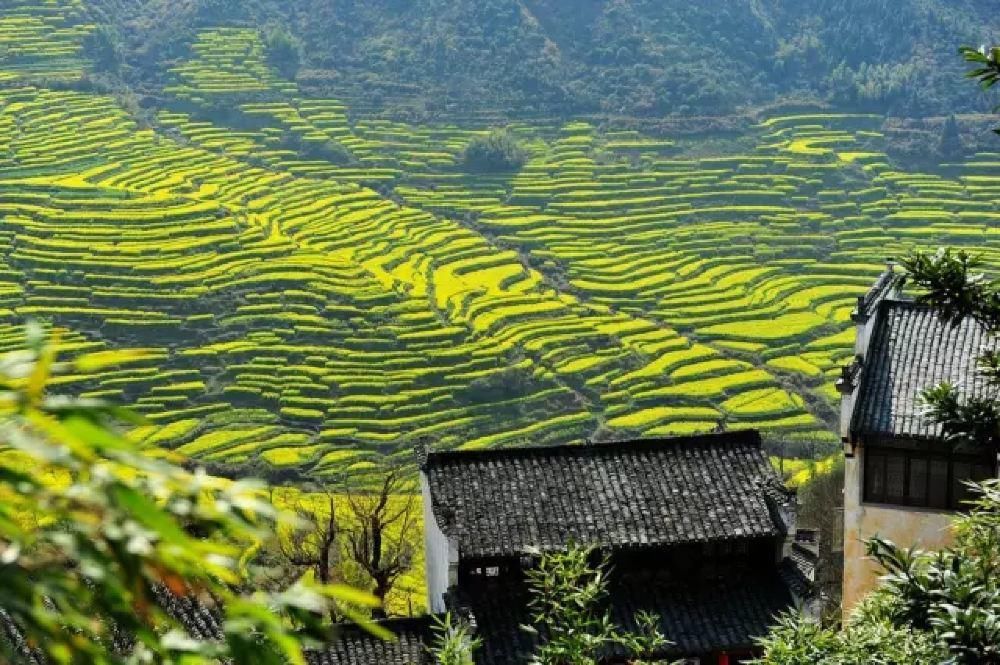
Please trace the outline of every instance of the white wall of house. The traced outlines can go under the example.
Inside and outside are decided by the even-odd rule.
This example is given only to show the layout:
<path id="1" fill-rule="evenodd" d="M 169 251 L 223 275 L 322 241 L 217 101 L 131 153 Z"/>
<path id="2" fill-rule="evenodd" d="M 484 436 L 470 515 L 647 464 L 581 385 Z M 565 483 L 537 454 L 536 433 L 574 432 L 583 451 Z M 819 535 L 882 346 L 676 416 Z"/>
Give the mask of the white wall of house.
<path id="1" fill-rule="evenodd" d="M 846 459 L 845 469 L 844 516 L 844 560 L 843 609 L 846 616 L 868 592 L 873 589 L 881 572 L 876 564 L 865 556 L 865 542 L 876 535 L 886 538 L 903 547 L 916 547 L 926 549 L 939 549 L 950 545 L 954 536 L 950 526 L 955 513 L 908 507 L 867 504 L 862 503 L 864 446 L 859 446 L 855 456 Z"/>
<path id="2" fill-rule="evenodd" d="M 441 530 L 434 515 L 429 487 L 425 474 L 421 471 L 420 478 L 423 504 L 425 543 L 425 567 L 429 609 L 433 614 L 446 611 L 444 597 L 451 583 L 451 570 L 457 561 L 457 552 L 453 552 L 449 540 Z"/>
<path id="3" fill-rule="evenodd" d="M 840 420 L 840 428 L 842 435 L 842 440 L 845 445 L 845 452 L 849 454 L 850 446 L 850 427 L 859 390 L 858 386 L 850 386 L 849 389 L 842 389 Z"/>

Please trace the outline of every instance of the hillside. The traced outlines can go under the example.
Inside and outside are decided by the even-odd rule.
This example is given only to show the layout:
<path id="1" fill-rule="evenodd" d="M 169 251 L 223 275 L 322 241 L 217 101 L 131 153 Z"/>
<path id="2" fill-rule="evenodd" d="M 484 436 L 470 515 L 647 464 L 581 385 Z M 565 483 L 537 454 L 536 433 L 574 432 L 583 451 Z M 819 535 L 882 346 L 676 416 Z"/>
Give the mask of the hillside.
<path id="1" fill-rule="evenodd" d="M 96 19 L 114 23 L 126 56 L 129 82 L 155 95 L 167 69 L 188 54 L 199 30 L 216 26 L 282 27 L 301 41 L 305 57 L 298 75 L 300 84 L 313 93 L 348 100 L 358 110 L 389 110 L 419 118 L 475 114 L 487 118 L 600 113 L 639 116 L 724 114 L 785 99 L 819 101 L 844 109 L 903 115 L 941 115 L 955 106 L 989 108 L 961 78 L 955 51 L 958 45 L 988 43 L 1000 26 L 995 4 L 968 0 L 753 0 L 688 2 L 680 0 L 399 0 L 89 0 L 85 3 Z"/>
<path id="2" fill-rule="evenodd" d="M 51 322 L 61 331 L 64 354 L 115 348 L 144 349 L 142 361 L 63 378 L 63 390 L 134 404 L 153 422 L 132 435 L 217 465 L 268 468 L 276 476 L 302 471 L 329 477 L 370 472 L 388 457 L 407 461 L 415 441 L 427 438 L 443 449 L 691 432 L 724 427 L 759 427 L 792 439 L 832 438 L 838 368 L 854 353 L 849 311 L 891 257 L 915 246 L 974 245 L 994 267 L 1000 262 L 1000 153 L 984 151 L 922 172 L 889 164 L 885 117 L 865 112 L 773 116 L 721 141 L 725 154 L 695 156 L 682 137 L 652 136 L 627 127 L 564 117 L 512 124 L 530 157 L 518 173 L 471 177 L 460 168 L 461 153 L 489 124 L 396 123 L 337 97 L 314 97 L 269 64 L 261 32 L 233 26 L 199 30 L 189 49 L 161 74 L 163 106 L 142 113 L 80 81 L 96 68 L 88 45 L 101 29 L 87 3 L 18 1 L 0 12 L 0 33 L 6 41 L 0 76 L 0 349 L 18 348 L 28 317 Z"/>

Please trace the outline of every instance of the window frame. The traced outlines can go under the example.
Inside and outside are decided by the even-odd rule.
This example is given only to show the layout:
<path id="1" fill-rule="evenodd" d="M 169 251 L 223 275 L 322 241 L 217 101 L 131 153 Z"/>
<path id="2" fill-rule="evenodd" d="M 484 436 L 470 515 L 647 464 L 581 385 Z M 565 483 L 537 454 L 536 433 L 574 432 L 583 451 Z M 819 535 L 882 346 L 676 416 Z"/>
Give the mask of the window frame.
<path id="1" fill-rule="evenodd" d="M 974 454 L 934 449 L 924 446 L 874 443 L 864 447 L 862 454 L 861 485 L 861 499 L 863 504 L 898 506 L 942 512 L 959 512 L 968 510 L 969 506 L 963 503 L 955 494 L 956 485 L 955 468 L 956 463 L 965 463 L 975 466 L 981 465 L 990 468 L 990 477 L 998 477 L 998 466 L 996 457 L 987 453 Z M 945 506 L 932 505 L 932 468 L 942 463 L 947 466 Z M 901 499 L 889 496 L 889 464 L 892 457 L 903 458 L 903 490 Z M 914 461 L 925 464 L 923 497 L 915 498 L 911 491 L 912 469 Z M 882 457 L 881 466 L 881 493 L 874 496 L 870 490 L 869 475 L 873 457 Z M 972 478 L 957 479 L 964 482 Z"/>

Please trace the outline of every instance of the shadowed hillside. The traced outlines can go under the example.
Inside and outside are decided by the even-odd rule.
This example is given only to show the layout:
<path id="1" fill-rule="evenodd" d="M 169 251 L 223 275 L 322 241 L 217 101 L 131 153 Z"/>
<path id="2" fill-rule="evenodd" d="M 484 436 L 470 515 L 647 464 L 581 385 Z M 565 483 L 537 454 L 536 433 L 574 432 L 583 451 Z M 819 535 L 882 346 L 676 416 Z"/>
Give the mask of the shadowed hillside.
<path id="1" fill-rule="evenodd" d="M 602 112 L 622 115 L 721 114 L 782 98 L 817 99 L 845 107 L 902 115 L 943 114 L 959 100 L 966 106 L 977 97 L 974 90 L 962 84 L 956 57 L 941 45 L 980 44 L 999 28 L 995 3 L 966 0 L 712 0 L 694 3 L 680 0 L 96 0 L 85 3 L 97 15 L 115 23 L 131 65 L 127 78 L 154 90 L 173 61 L 186 55 L 199 29 L 221 24 L 281 28 L 302 42 L 304 56 L 298 80 L 306 89 L 349 98 L 355 107 L 387 108 L 419 115 L 474 111 L 489 116 Z"/>

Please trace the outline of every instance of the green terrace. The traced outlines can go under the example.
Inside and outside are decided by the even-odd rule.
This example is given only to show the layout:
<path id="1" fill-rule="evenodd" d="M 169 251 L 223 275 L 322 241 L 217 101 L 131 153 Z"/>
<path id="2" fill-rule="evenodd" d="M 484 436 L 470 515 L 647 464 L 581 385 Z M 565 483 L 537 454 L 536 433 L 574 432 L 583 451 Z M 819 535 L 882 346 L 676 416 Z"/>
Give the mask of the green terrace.
<path id="1" fill-rule="evenodd" d="M 0 18 L 0 84 L 10 85 L 25 81 L 74 82 L 82 78 L 87 65 L 82 53 L 84 38 L 96 28 L 88 21 L 82 3 L 75 0 L 55 0 L 47 2 L 37 2 L 25 0 L 6 0 Z"/>
<path id="2" fill-rule="evenodd" d="M 438 448 L 474 448 L 637 434 L 660 435 L 752 426 L 792 436 L 824 436 L 833 418 L 837 370 L 854 352 L 849 312 L 891 255 L 944 243 L 976 247 L 992 266 L 1000 263 L 995 199 L 1000 187 L 1000 155 L 985 153 L 936 173 L 902 172 L 888 166 L 879 117 L 863 115 L 789 116 L 762 121 L 737 154 L 687 157 L 672 138 L 580 122 L 512 126 L 530 156 L 518 173 L 473 177 L 463 172 L 462 151 L 488 125 L 412 125 L 369 115 L 335 99 L 307 99 L 266 64 L 260 35 L 251 30 L 223 28 L 202 32 L 187 59 L 172 69 L 165 93 L 180 102 L 143 130 L 110 96 L 24 85 L 0 88 L 0 301 L 0 348 L 19 348 L 25 318 L 41 319 L 59 330 L 66 355 L 96 350 L 143 349 L 145 354 L 127 365 L 64 377 L 62 389 L 132 403 L 155 424 L 134 430 L 136 439 L 213 463 L 302 470 L 329 477 L 374 474 L 383 460 L 409 461 L 414 442 L 430 438 Z M 234 128 L 209 120 L 213 104 L 237 107 L 246 125 Z M 49 16 L 51 42 L 74 43 Z M 22 5 L 0 20 L 24 19 Z"/>

